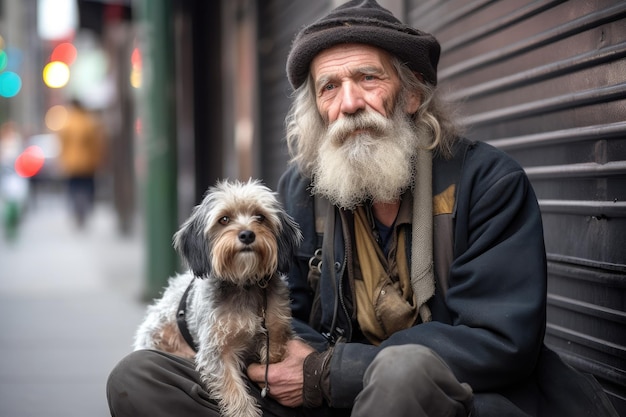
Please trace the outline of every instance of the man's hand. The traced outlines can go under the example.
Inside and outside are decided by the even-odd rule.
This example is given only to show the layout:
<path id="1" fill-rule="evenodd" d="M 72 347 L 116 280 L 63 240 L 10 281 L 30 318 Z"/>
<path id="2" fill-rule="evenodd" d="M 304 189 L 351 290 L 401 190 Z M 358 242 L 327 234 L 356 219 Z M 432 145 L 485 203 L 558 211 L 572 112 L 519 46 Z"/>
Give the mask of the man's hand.
<path id="1" fill-rule="evenodd" d="M 287 345 L 287 350 L 282 362 L 276 363 L 270 365 L 268 371 L 269 395 L 281 404 L 290 407 L 297 407 L 302 405 L 303 401 L 303 365 L 305 358 L 315 350 L 305 343 L 299 340 L 290 340 Z M 265 365 L 257 364 L 250 364 L 247 370 L 248 376 L 251 380 L 263 388 L 265 384 Z"/>

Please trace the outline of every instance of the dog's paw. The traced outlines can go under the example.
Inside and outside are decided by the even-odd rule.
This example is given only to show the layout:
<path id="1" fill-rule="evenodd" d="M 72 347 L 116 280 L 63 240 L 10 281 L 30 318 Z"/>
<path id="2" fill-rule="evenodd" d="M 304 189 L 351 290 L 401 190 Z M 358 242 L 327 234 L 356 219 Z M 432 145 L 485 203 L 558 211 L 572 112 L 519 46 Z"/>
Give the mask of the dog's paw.
<path id="1" fill-rule="evenodd" d="M 285 355 L 286 351 L 286 346 L 284 345 L 274 345 L 276 346 L 271 346 L 269 357 L 269 362 L 272 363 L 276 363 L 282 361 Z"/>
<path id="2" fill-rule="evenodd" d="M 269 353 L 269 363 L 277 363 L 282 361 L 287 351 L 286 344 L 280 343 L 271 343 Z M 258 352 L 259 358 L 259 362 L 263 364 L 267 364 L 268 356 L 267 345 L 261 345 Z"/>

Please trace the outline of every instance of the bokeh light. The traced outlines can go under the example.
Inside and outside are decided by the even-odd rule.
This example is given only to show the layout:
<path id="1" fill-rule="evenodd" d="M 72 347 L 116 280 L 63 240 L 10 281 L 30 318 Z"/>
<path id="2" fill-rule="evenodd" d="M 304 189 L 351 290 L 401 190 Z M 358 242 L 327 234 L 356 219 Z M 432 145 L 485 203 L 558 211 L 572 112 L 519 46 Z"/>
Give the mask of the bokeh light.
<path id="1" fill-rule="evenodd" d="M 79 20 L 78 5 L 77 0 L 37 0 L 37 32 L 42 39 L 51 40 L 67 39 L 72 37 L 78 27 Z"/>
<path id="2" fill-rule="evenodd" d="M 0 49 L 0 71 L 2 71 L 7 67 L 8 57 L 6 51 Z"/>
<path id="3" fill-rule="evenodd" d="M 44 67 L 43 72 L 43 79 L 46 85 L 51 88 L 59 88 L 64 87 L 68 83 L 70 76 L 70 72 L 69 68 L 65 63 L 58 61 L 54 61 L 49 63 Z"/>
<path id="4" fill-rule="evenodd" d="M 140 88 L 142 83 L 142 62 L 141 53 L 139 48 L 135 47 L 132 52 L 131 57 L 131 64 L 130 83 L 132 87 L 136 88 Z"/>
<path id="5" fill-rule="evenodd" d="M 58 131 L 62 129 L 65 125 L 67 120 L 68 113 L 66 107 L 62 105 L 54 105 L 48 109 L 45 115 L 45 123 L 47 128 L 53 131 Z"/>
<path id="6" fill-rule="evenodd" d="M 23 61 L 23 51 L 19 48 L 11 46 L 6 46 L 8 47 L 3 48 L 6 54 L 6 66 L 5 70 L 15 72 L 19 74 L 20 72 Z"/>
<path id="7" fill-rule="evenodd" d="M 18 94 L 20 90 L 22 85 L 22 81 L 19 75 L 11 71 L 8 71 L 0 73 L 0 96 L 8 98 L 13 97 Z"/>
<path id="8" fill-rule="evenodd" d="M 131 70 L 130 79 L 130 83 L 132 87 L 137 89 L 141 87 L 142 81 L 142 79 L 141 72 L 135 70 Z"/>
<path id="9" fill-rule="evenodd" d="M 26 148 L 15 160 L 15 170 L 18 175 L 25 178 L 29 178 L 37 174 L 43 166 L 45 162 L 45 156 L 43 150 L 38 146 L 33 145 Z"/>
<path id="10" fill-rule="evenodd" d="M 134 125 L 135 133 L 139 136 L 141 136 L 143 132 L 143 126 L 142 119 L 140 118 L 136 118 L 135 121 Z"/>
<path id="11" fill-rule="evenodd" d="M 50 61 L 59 61 L 64 63 L 69 66 L 75 61 L 77 55 L 77 51 L 75 46 L 71 43 L 67 42 L 63 42 L 56 46 L 53 50 L 50 57 Z"/>

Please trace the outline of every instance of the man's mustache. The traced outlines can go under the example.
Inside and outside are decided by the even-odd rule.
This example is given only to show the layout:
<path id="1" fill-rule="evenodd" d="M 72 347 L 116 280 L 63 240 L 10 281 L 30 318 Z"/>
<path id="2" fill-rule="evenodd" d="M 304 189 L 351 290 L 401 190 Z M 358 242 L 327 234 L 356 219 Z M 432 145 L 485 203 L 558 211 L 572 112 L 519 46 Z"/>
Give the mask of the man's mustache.
<path id="1" fill-rule="evenodd" d="M 337 120 L 331 124 L 328 129 L 328 137 L 335 143 L 342 143 L 356 131 L 366 131 L 373 136 L 378 136 L 384 134 L 391 126 L 391 121 L 378 113 L 370 111 L 362 111 L 355 114 L 346 116 Z"/>

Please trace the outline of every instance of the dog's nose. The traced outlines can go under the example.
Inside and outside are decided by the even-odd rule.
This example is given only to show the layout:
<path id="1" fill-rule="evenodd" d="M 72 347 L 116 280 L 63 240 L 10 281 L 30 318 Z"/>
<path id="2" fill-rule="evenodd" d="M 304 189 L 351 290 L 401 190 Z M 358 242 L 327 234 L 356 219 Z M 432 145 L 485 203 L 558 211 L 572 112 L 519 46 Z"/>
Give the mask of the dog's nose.
<path id="1" fill-rule="evenodd" d="M 244 230 L 240 232 L 238 236 L 240 241 L 245 244 L 247 245 L 253 243 L 255 239 L 255 234 L 253 231 L 249 230 Z"/>

